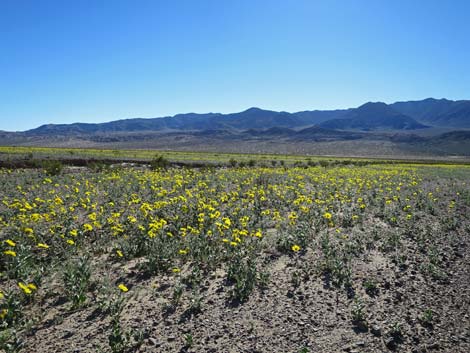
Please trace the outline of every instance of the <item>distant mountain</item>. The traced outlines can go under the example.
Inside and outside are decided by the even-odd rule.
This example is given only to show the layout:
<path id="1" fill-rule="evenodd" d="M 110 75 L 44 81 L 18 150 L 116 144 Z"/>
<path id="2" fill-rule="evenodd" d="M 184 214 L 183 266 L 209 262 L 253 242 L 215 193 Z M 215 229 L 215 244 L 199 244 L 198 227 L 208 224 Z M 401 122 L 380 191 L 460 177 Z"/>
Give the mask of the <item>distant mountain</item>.
<path id="1" fill-rule="evenodd" d="M 63 136 L 61 137 L 100 135 L 110 139 L 109 134 L 116 134 L 162 132 L 164 133 L 205 131 L 201 136 L 209 136 L 210 131 L 224 131 L 227 137 L 230 131 L 238 133 L 242 131 L 257 130 L 256 134 L 277 136 L 279 131 L 269 131 L 269 129 L 285 129 L 281 135 L 294 134 L 299 130 L 316 126 L 330 131 L 335 130 L 372 131 L 380 130 L 403 131 L 423 129 L 427 127 L 464 128 L 470 128 L 470 101 L 456 101 L 429 98 L 421 101 L 398 102 L 388 105 L 384 103 L 367 103 L 357 108 L 338 110 L 324 110 L 303 111 L 294 113 L 265 110 L 253 107 L 241 112 L 228 114 L 214 113 L 199 114 L 195 113 L 179 114 L 171 117 L 127 119 L 95 124 L 85 123 L 63 124 L 49 124 L 24 132 L 22 136 Z M 326 132 L 317 130 L 315 134 L 325 136 Z"/>
<path id="2" fill-rule="evenodd" d="M 426 128 L 427 127 L 414 119 L 395 110 L 386 104 L 381 102 L 375 103 L 370 102 L 351 110 L 340 119 L 334 119 L 323 122 L 319 126 L 330 129 L 351 130 L 387 130 L 391 129 L 396 130 L 410 130 Z"/>
<path id="3" fill-rule="evenodd" d="M 435 120 L 433 121 L 433 125 L 438 126 L 446 127 L 465 128 L 470 128 L 470 101 L 460 101 L 455 104 L 446 112 L 442 114 L 437 116 Z"/>
<path id="4" fill-rule="evenodd" d="M 467 128 L 470 128 L 470 100 L 465 100 L 455 101 L 444 99 L 437 99 L 430 98 L 420 101 L 397 102 L 390 105 L 395 110 L 411 117 L 424 124 L 440 127 Z"/>
<path id="5" fill-rule="evenodd" d="M 299 128 L 313 125 L 329 119 L 342 116 L 346 111 L 341 110 L 329 111 L 305 111 L 296 113 L 280 112 L 265 110 L 254 107 L 238 113 L 224 114 L 217 113 L 199 114 L 194 113 L 180 114 L 170 117 L 144 119 L 140 118 L 134 119 L 119 120 L 105 123 L 93 124 L 80 123 L 68 124 L 53 124 L 43 125 L 35 129 L 29 130 L 26 133 L 30 135 L 47 135 L 51 134 L 58 135 L 72 135 L 102 133 L 128 132 L 143 131 L 169 131 L 180 130 L 184 131 L 199 130 L 222 129 L 235 129 L 239 130 L 254 129 L 260 129 L 274 127 Z"/>
<path id="6" fill-rule="evenodd" d="M 61 124 L 51 124 L 43 125 L 35 129 L 25 131 L 31 135 L 63 134 L 68 135 L 98 133 L 129 132 L 142 131 L 182 130 L 198 130 L 219 127 L 215 118 L 222 116 L 222 114 L 217 114 L 213 113 L 203 114 L 187 113 L 189 114 L 179 114 L 172 117 L 154 118 L 146 119 L 140 118 L 119 120 L 110 122 L 93 124 L 85 123 Z"/>

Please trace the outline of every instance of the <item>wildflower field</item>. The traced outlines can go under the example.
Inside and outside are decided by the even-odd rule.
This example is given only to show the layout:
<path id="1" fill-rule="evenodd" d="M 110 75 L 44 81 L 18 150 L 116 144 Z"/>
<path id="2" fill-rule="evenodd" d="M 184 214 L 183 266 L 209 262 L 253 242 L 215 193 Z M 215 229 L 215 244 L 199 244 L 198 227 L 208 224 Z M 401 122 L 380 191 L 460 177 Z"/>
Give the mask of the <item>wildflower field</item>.
<path id="1" fill-rule="evenodd" d="M 272 164 L 268 167 L 168 168 L 125 167 L 102 170 L 67 168 L 53 176 L 40 169 L 0 169 L 0 348 L 7 352 L 379 352 L 388 351 L 419 352 L 470 352 L 470 166 L 461 165 L 429 165 L 409 164 L 282 166 Z"/>

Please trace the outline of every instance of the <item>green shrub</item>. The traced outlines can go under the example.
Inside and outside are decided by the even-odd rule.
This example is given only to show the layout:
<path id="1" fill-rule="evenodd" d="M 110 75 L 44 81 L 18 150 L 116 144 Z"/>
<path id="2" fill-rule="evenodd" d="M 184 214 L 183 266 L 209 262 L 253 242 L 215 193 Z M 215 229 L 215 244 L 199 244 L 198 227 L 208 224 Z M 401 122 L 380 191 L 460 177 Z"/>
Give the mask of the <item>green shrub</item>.
<path id="1" fill-rule="evenodd" d="M 60 161 L 56 160 L 48 160 L 42 162 L 42 167 L 44 170 L 46 174 L 53 176 L 59 175 L 61 174 L 63 169 L 63 165 Z"/>
<path id="2" fill-rule="evenodd" d="M 229 161 L 229 165 L 232 167 L 235 167 L 237 164 L 238 163 L 237 160 L 236 160 L 233 158 L 232 157 Z"/>
<path id="3" fill-rule="evenodd" d="M 150 163 L 151 169 L 153 170 L 162 169 L 166 169 L 170 164 L 170 162 L 164 157 L 160 155 L 158 155 L 154 157 Z"/>

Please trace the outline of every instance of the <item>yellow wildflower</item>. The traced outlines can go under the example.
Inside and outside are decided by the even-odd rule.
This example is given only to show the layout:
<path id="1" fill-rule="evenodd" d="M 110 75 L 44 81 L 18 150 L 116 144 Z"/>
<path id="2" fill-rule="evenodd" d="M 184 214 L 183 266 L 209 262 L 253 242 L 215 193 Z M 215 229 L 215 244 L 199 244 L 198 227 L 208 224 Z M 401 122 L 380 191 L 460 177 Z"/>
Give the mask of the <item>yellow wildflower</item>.
<path id="1" fill-rule="evenodd" d="M 0 319 L 2 319 L 3 320 L 6 316 L 8 313 L 8 309 L 2 309 L 4 310 L 0 311 Z"/>
<path id="2" fill-rule="evenodd" d="M 296 252 L 300 251 L 301 247 L 298 245 L 293 245 L 291 248 L 292 251 Z"/>
<path id="3" fill-rule="evenodd" d="M 16 252 L 12 250 L 6 250 L 3 252 L 5 255 L 9 255 L 15 257 L 17 256 Z"/>
<path id="4" fill-rule="evenodd" d="M 128 289 L 125 285 L 121 283 L 121 284 L 118 285 L 118 288 L 123 292 L 127 292 L 128 290 Z"/>
<path id="5" fill-rule="evenodd" d="M 32 294 L 32 290 L 25 284 L 23 282 L 19 282 L 18 285 L 22 290 L 25 294 L 29 295 Z"/>
<path id="6" fill-rule="evenodd" d="M 8 245 L 12 247 L 16 246 L 16 243 L 13 241 L 9 239 L 5 240 L 5 241 Z"/>

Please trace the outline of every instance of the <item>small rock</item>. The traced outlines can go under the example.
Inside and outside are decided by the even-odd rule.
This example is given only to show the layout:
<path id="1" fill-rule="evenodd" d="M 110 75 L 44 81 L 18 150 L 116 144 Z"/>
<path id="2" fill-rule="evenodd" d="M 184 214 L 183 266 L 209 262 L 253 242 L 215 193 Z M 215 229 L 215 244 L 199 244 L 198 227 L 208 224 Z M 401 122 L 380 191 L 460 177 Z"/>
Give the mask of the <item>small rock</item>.
<path id="1" fill-rule="evenodd" d="M 74 333 L 70 331 L 67 331 L 67 333 L 66 331 L 62 337 L 62 339 L 67 339 L 73 336 Z"/>
<path id="2" fill-rule="evenodd" d="M 161 345 L 160 342 L 156 341 L 158 340 L 152 337 L 151 337 L 148 339 L 150 343 L 151 344 L 156 347 L 159 347 Z"/>

